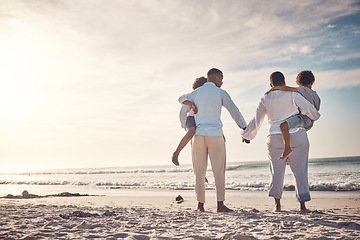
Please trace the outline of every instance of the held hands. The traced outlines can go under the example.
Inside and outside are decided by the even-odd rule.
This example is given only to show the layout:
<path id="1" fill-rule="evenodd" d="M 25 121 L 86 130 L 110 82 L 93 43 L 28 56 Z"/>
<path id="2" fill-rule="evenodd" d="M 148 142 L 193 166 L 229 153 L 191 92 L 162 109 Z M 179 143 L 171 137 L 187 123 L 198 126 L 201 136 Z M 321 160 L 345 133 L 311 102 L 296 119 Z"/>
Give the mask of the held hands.
<path id="1" fill-rule="evenodd" d="M 244 143 L 249 144 L 250 142 L 250 140 L 248 140 L 243 137 L 242 138 L 242 142 L 246 142 Z M 241 128 L 244 130 L 247 128 L 245 127 L 246 128 Z"/>

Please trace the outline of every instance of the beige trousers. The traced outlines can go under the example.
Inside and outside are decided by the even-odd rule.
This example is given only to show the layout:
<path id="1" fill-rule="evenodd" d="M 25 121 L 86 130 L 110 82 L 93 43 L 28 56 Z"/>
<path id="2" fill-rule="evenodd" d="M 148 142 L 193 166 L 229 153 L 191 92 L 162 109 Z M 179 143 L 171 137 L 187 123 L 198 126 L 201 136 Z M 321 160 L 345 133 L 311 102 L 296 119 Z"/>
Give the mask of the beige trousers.
<path id="1" fill-rule="evenodd" d="M 210 160 L 215 181 L 216 192 L 217 196 L 217 201 L 225 201 L 225 181 L 226 159 L 226 152 L 225 141 L 223 136 L 218 137 L 214 136 L 195 135 L 193 139 L 192 152 L 193 166 L 196 180 L 195 189 L 197 201 L 201 203 L 205 203 L 205 179 L 208 161 L 207 160 L 209 155 Z"/>

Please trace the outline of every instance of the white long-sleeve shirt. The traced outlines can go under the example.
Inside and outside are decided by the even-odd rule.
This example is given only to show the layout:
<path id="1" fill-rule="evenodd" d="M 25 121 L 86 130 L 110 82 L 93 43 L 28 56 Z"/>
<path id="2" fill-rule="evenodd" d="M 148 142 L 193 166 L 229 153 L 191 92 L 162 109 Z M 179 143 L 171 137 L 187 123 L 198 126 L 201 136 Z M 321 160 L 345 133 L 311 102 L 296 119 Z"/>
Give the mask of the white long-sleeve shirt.
<path id="1" fill-rule="evenodd" d="M 268 94 L 262 97 L 259 103 L 257 108 L 255 117 L 251 120 L 246 129 L 242 134 L 245 139 L 252 140 L 256 135 L 263 122 L 265 115 L 269 116 L 268 117 L 269 126 L 269 135 L 274 134 L 281 134 L 280 125 L 283 122 L 288 118 L 299 113 L 299 108 L 302 114 L 306 115 L 313 120 L 317 120 L 320 116 L 320 114 L 310 102 L 308 101 L 300 94 L 296 92 L 277 91 L 273 91 Z M 300 128 L 289 129 L 289 133 L 293 133 L 299 130 Z"/>
<path id="2" fill-rule="evenodd" d="M 178 101 L 182 104 L 182 106 L 179 113 L 179 117 L 182 129 L 183 128 L 185 128 L 186 120 L 188 116 L 194 116 L 194 113 L 191 106 L 183 104 L 184 101 L 187 100 L 187 96 L 190 94 L 188 93 L 179 97 Z"/>
<path id="3" fill-rule="evenodd" d="M 206 82 L 203 86 L 198 88 L 191 93 L 187 96 L 187 100 L 193 102 L 197 108 L 198 112 L 195 114 L 196 130 L 196 135 L 212 136 L 223 136 L 221 117 L 221 110 L 223 105 L 227 109 L 232 117 L 240 128 L 246 128 L 246 122 L 239 110 L 230 97 L 228 93 L 224 90 L 218 87 L 212 82 Z"/>

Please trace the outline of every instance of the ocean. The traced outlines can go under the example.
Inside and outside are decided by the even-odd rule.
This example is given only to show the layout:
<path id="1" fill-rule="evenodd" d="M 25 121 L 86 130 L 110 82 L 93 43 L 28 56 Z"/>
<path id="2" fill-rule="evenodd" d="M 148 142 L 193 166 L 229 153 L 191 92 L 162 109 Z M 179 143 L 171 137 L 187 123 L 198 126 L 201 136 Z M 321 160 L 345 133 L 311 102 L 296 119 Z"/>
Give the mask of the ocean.
<path id="1" fill-rule="evenodd" d="M 104 193 L 108 195 L 116 194 L 116 189 L 143 189 L 190 190 L 194 189 L 194 175 L 191 165 L 183 165 L 178 167 L 171 165 L 169 159 L 169 165 L 165 166 L 137 167 L 88 168 L 76 169 L 59 169 L 43 171 L 22 173 L 0 173 L 0 197 L 9 194 L 20 195 L 23 190 L 27 190 L 32 193 L 39 194 L 50 194 L 67 191 L 69 192 L 74 191 L 91 194 Z M 311 191 L 360 191 L 360 156 L 357 157 L 345 157 L 313 159 L 309 159 L 309 182 Z M 267 161 L 261 162 L 249 162 L 227 163 L 226 180 L 226 188 L 233 190 L 262 191 L 267 191 L 269 187 L 270 176 L 269 165 Z M 289 166 L 287 166 L 284 184 L 285 191 L 294 191 L 294 180 Z M 214 181 L 210 166 L 207 172 L 207 177 L 209 181 L 206 185 L 207 189 L 215 189 Z"/>

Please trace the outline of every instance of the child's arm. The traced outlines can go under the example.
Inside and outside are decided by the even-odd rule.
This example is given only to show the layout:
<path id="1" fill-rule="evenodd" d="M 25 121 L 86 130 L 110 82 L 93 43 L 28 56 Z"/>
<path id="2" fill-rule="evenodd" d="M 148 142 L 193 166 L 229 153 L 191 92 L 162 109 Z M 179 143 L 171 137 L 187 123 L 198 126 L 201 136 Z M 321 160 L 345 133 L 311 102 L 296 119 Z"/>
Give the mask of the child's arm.
<path id="1" fill-rule="evenodd" d="M 182 102 L 182 103 L 186 105 L 190 105 L 192 108 L 194 112 L 195 115 L 197 113 L 197 109 L 194 103 L 189 101 L 190 100 L 186 100 Z"/>
<path id="2" fill-rule="evenodd" d="M 264 94 L 266 95 L 275 90 L 285 91 L 298 92 L 297 88 L 288 86 L 277 86 L 273 87 L 268 91 Z"/>

